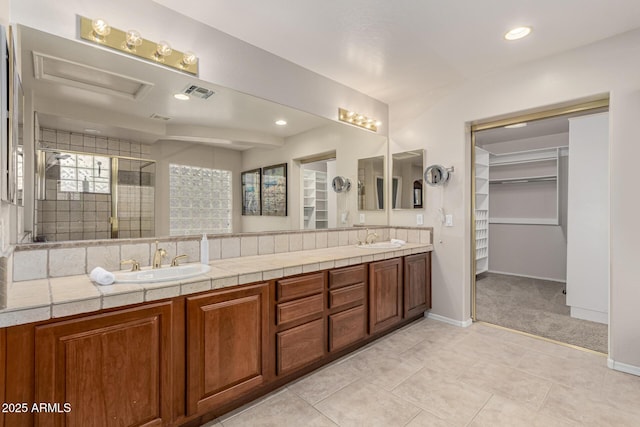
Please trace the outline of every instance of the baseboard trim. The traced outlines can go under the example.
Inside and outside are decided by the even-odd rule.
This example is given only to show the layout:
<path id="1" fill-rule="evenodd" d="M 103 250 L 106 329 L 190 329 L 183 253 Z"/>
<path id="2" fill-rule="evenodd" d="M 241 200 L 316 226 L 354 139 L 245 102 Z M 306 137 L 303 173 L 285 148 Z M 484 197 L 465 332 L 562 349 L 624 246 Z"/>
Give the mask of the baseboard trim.
<path id="1" fill-rule="evenodd" d="M 611 369 L 626 373 L 635 375 L 640 377 L 640 367 L 619 362 L 617 362 L 610 358 L 607 358 L 607 366 Z"/>
<path id="2" fill-rule="evenodd" d="M 518 274 L 510 272 L 497 271 L 493 270 L 488 270 L 489 273 L 501 274 L 506 275 L 536 279 L 548 281 L 552 281 L 562 283 L 566 283 L 566 280 L 561 280 L 553 278 L 535 276 L 522 274 Z"/>
<path id="3" fill-rule="evenodd" d="M 608 324 L 609 320 L 609 316 L 607 312 L 602 312 L 594 310 L 586 309 L 580 307 L 572 306 L 570 308 L 570 317 L 595 322 L 603 324 Z"/>
<path id="4" fill-rule="evenodd" d="M 460 321 L 443 316 L 435 314 L 430 312 L 426 312 L 425 317 L 455 326 L 465 328 L 470 326 L 473 322 L 470 318 L 464 321 Z"/>

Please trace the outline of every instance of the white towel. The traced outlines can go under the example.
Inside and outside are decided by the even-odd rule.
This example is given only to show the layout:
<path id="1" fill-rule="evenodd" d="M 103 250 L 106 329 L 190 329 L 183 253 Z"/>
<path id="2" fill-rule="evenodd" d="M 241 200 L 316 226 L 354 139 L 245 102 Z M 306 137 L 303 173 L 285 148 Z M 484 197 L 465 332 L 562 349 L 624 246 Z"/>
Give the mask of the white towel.
<path id="1" fill-rule="evenodd" d="M 115 275 L 112 273 L 100 267 L 95 267 L 90 273 L 90 279 L 100 285 L 110 285 L 114 283 L 115 279 Z"/>
<path id="2" fill-rule="evenodd" d="M 406 243 L 406 241 L 398 239 L 390 239 L 390 242 L 393 243 L 403 245 L 407 244 Z"/>

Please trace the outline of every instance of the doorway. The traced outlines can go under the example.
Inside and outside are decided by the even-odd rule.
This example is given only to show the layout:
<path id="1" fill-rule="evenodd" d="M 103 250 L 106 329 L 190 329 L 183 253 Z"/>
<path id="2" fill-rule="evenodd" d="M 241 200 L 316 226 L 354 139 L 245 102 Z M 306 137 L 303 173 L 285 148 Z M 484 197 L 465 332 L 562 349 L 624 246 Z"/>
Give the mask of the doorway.
<path id="1" fill-rule="evenodd" d="M 303 199 L 302 208 L 303 229 L 327 229 L 336 227 L 336 193 L 329 190 L 329 183 L 332 177 L 336 176 L 336 162 L 335 157 L 308 162 L 301 163 L 302 179 L 302 195 Z"/>
<path id="2" fill-rule="evenodd" d="M 472 281 L 472 319 L 604 353 L 608 352 L 608 252 L 602 253 L 599 248 L 608 246 L 608 235 L 598 235 L 597 229 L 609 228 L 589 221 L 595 198 L 600 197 L 602 208 L 608 225 L 608 181 L 594 183 L 593 170 L 608 170 L 608 100 L 564 109 L 516 117 L 472 126 Z M 592 257 L 590 264 L 603 272 L 598 278 L 584 278 L 584 260 Z M 586 234 L 598 237 L 590 240 L 580 237 Z M 601 135 L 593 140 L 589 135 Z"/>

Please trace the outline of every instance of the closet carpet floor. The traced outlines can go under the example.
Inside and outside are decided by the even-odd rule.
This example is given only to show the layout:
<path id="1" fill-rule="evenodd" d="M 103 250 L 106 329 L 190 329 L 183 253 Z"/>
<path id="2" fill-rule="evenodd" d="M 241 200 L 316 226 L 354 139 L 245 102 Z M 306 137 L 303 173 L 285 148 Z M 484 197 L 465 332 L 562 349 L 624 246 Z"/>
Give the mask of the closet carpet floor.
<path id="1" fill-rule="evenodd" d="M 608 325 L 570 317 L 570 309 L 566 304 L 566 296 L 562 293 L 565 284 L 557 282 L 492 273 L 483 273 L 477 277 L 476 296 L 476 312 L 478 320 L 589 349 L 603 353 L 608 353 Z"/>

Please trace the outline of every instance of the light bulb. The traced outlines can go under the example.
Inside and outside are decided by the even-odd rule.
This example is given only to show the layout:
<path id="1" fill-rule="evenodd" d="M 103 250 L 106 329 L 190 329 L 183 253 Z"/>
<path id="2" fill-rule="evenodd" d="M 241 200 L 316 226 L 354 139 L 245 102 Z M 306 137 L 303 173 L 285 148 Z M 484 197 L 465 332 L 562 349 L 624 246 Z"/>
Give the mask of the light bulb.
<path id="1" fill-rule="evenodd" d="M 198 59 L 195 53 L 190 51 L 188 51 L 183 54 L 182 65 L 185 66 L 193 65 L 193 64 L 197 63 Z"/>
<path id="2" fill-rule="evenodd" d="M 172 49 L 169 43 L 165 41 L 161 41 L 157 43 L 157 46 L 155 54 L 156 59 L 160 61 L 164 60 L 164 57 L 171 55 L 172 51 Z"/>
<path id="3" fill-rule="evenodd" d="M 92 26 L 93 32 L 97 40 L 103 40 L 106 36 L 110 34 L 111 28 L 108 23 L 104 20 L 100 18 L 95 18 L 97 19 L 92 20 Z"/>
<path id="4" fill-rule="evenodd" d="M 128 30 L 125 35 L 126 41 L 126 47 L 130 50 L 135 50 L 135 48 L 141 45 L 143 41 L 141 35 L 138 31 L 134 30 Z"/>

